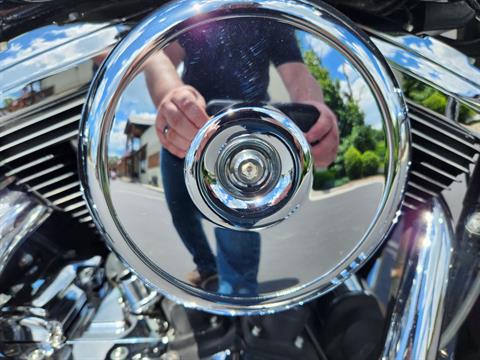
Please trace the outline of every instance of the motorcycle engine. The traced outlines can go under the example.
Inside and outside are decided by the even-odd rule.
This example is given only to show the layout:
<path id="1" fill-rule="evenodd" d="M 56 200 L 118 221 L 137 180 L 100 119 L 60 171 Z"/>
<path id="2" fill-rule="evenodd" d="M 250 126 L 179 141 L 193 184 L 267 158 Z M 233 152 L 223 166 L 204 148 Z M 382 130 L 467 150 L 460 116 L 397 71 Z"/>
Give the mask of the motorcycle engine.
<path id="1" fill-rule="evenodd" d="M 316 359 L 429 358 L 454 352 L 463 313 L 460 304 L 471 310 L 476 287 L 478 229 L 474 202 L 455 212 L 460 199 L 478 199 L 474 185 L 478 179 L 480 88 L 480 73 L 463 55 L 432 38 L 382 32 L 354 23 L 331 5 L 297 0 L 179 0 L 159 5 L 151 1 L 107 4 L 92 11 L 92 3 L 65 7 L 68 21 L 38 27 L 1 44 L 0 177 L 0 355 L 18 359 Z M 47 15 L 43 5 L 16 4 L 12 9 L 25 11 L 31 19 Z M 394 14 L 404 6 L 393 1 L 391 12 L 383 5 L 374 15 Z M 340 5 L 362 11 L 370 6 L 341 1 Z M 452 63 L 436 63 L 434 51 L 450 54 L 441 58 Z M 465 289 L 459 290 L 458 279 L 465 279 Z M 431 103 L 441 98 L 443 108 Z"/>

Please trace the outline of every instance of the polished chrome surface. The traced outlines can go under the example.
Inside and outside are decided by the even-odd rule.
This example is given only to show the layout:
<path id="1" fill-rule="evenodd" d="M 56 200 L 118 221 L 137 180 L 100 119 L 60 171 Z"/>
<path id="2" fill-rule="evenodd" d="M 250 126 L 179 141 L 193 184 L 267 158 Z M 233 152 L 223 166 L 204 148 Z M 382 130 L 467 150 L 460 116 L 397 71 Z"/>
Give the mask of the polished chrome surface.
<path id="1" fill-rule="evenodd" d="M 100 264 L 102 260 L 99 255 L 86 260 L 68 264 L 60 268 L 58 272 L 42 278 L 35 279 L 34 283 L 23 283 L 21 278 L 19 284 L 25 288 L 25 292 L 31 292 L 32 297 L 21 304 L 13 297 L 0 307 L 0 320 L 1 336 L 0 347 L 2 354 L 12 358 L 23 358 L 34 351 L 45 352 L 45 356 L 52 356 L 66 345 L 66 337 L 71 329 L 89 320 L 85 310 L 90 306 L 90 313 L 94 310 L 93 300 L 89 292 L 93 287 L 97 290 L 101 289 L 101 273 Z"/>
<path id="2" fill-rule="evenodd" d="M 53 25 L 39 28 L 9 41 L 5 50 L 0 52 L 0 91 L 2 95 L 0 106 L 0 127 L 2 131 L 11 126 L 17 126 L 25 121 L 24 117 L 30 112 L 40 110 L 47 104 L 57 101 L 63 97 L 79 93 L 84 94 L 106 52 L 119 40 L 120 33 L 127 28 L 123 25 L 99 24 L 87 24 Z"/>
<path id="3" fill-rule="evenodd" d="M 412 148 L 412 161 L 404 205 L 413 210 L 420 208 L 430 199 L 449 189 L 453 183 L 459 183 L 459 175 L 470 175 L 470 169 L 475 162 L 480 153 L 480 140 L 474 136 L 467 130 L 454 123 L 450 119 L 412 101 L 408 99 L 409 117 L 411 124 Z"/>
<path id="4" fill-rule="evenodd" d="M 71 349 L 72 359 L 113 359 L 112 353 L 118 349 L 128 349 L 127 358 L 146 358 L 155 359 L 160 357 L 171 338 L 167 332 L 169 323 L 164 323 L 158 313 L 151 313 L 151 317 L 142 313 L 138 315 L 129 312 L 129 307 L 125 304 L 125 300 L 118 288 L 114 287 L 108 293 L 102 301 L 98 309 L 86 327 L 77 333 L 71 335 L 65 345 Z"/>
<path id="5" fill-rule="evenodd" d="M 445 308 L 445 298 L 449 284 L 448 282 L 451 265 L 453 247 L 455 243 L 453 224 L 448 208 L 442 198 L 434 198 L 417 211 L 408 211 L 402 219 L 392 236 L 400 238 L 400 246 L 401 258 L 404 265 L 401 270 L 401 275 L 398 292 L 395 296 L 395 301 L 386 338 L 386 342 L 382 355 L 382 359 L 436 359 L 438 354 L 442 324 Z"/>
<path id="6" fill-rule="evenodd" d="M 0 189 L 0 277 L 6 265 L 11 259 L 15 252 L 27 236 L 37 229 L 50 214 L 51 210 L 30 196 L 18 191 L 13 191 L 6 189 Z"/>
<path id="7" fill-rule="evenodd" d="M 132 30 L 106 61 L 91 91 L 84 113 L 80 140 L 81 148 L 82 182 L 91 213 L 100 231 L 123 260 L 150 284 L 172 298 L 189 306 L 227 314 L 256 313 L 283 308 L 316 297 L 342 282 L 376 250 L 398 216 L 409 156 L 405 108 L 401 95 L 388 68 L 376 50 L 370 47 L 353 28 L 328 10 L 303 2 L 263 1 L 179 1 L 162 8 Z M 350 178 L 327 169 L 317 169 L 317 178 L 330 177 L 330 184 L 320 181 L 285 221 L 260 231 L 232 231 L 199 216 L 183 185 L 183 162 L 163 149 L 155 133 L 156 109 L 146 91 L 145 80 L 150 81 L 148 69 L 152 62 L 170 52 L 169 44 L 183 44 L 185 52 L 190 50 L 185 38 L 211 35 L 210 45 L 224 48 L 223 54 L 211 59 L 244 59 L 227 51 L 242 49 L 242 37 L 233 43 L 224 24 L 237 21 L 251 29 L 257 26 L 256 36 L 263 36 L 261 25 L 278 26 L 294 36 L 290 46 L 298 52 L 297 65 L 308 79 L 315 79 L 315 88 L 326 77 L 333 88 L 331 94 L 344 109 L 350 104 L 357 112 L 346 117 L 331 103 L 333 114 L 338 110 L 341 154 L 359 129 L 375 134 L 371 150 L 379 144 L 378 155 L 367 155 L 376 159 L 365 178 L 357 163 L 357 173 L 349 173 Z M 256 88 L 257 76 L 266 79 L 266 94 L 259 99 L 245 95 L 245 101 L 302 102 L 303 98 L 292 96 L 296 90 L 304 88 L 298 74 L 290 79 L 290 88 L 285 89 L 285 64 L 257 69 L 247 61 L 243 72 L 222 68 L 208 69 L 208 62 L 196 71 L 209 71 L 207 78 L 214 86 L 226 86 L 224 92 L 235 88 L 235 82 L 215 83 L 215 75 L 232 73 L 245 83 L 246 92 Z M 243 48 L 256 61 L 262 49 L 246 43 Z M 163 125 L 158 131 L 159 136 L 175 137 L 175 131 Z M 313 144 L 314 161 L 320 164 L 325 152 L 316 150 Z M 191 68 L 181 63 L 177 71 L 185 75 Z M 202 276 L 193 277 L 187 273 L 193 269 L 203 272 Z M 352 148 L 353 157 L 363 156 Z M 308 172 L 309 161 L 305 161 L 304 171 Z M 355 125 L 347 125 L 354 119 L 359 119 Z M 220 24 L 220 30 L 208 30 Z M 347 163 L 339 160 L 341 169 Z M 260 46 L 268 40 L 260 38 Z M 320 94 L 315 101 L 324 101 Z"/>
<path id="8" fill-rule="evenodd" d="M 126 29 L 126 25 L 98 24 L 51 25 L 39 28 L 10 40 L 0 54 L 0 172 L 28 191 L 41 196 L 50 207 L 67 211 L 84 223 L 92 222 L 83 200 L 77 173 L 76 146 L 80 116 L 87 89 L 98 67 L 111 48 L 119 39 L 121 32 Z"/>
<path id="9" fill-rule="evenodd" d="M 382 53 L 395 69 L 419 79 L 423 83 L 428 84 L 478 111 L 480 110 L 480 70 L 471 63 L 470 59 L 460 52 L 436 39 L 428 36 L 419 37 L 414 35 L 390 35 L 371 30 L 372 40 Z M 476 133 L 480 130 L 476 128 Z"/>
<path id="10" fill-rule="evenodd" d="M 106 262 L 105 269 L 107 278 L 113 283 L 120 293 L 127 309 L 130 313 L 139 315 L 147 313 L 157 304 L 160 298 L 157 292 L 151 289 L 134 274 L 122 264 L 118 258 L 112 254 L 109 254 Z"/>
<path id="11" fill-rule="evenodd" d="M 232 108 L 218 114 L 204 125 L 193 140 L 185 159 L 185 183 L 193 202 L 206 218 L 219 225 L 237 230 L 252 230 L 274 225 L 286 219 L 298 210 L 307 197 L 313 181 L 313 164 L 309 145 L 300 129 L 284 114 L 272 108 L 248 106 Z"/>

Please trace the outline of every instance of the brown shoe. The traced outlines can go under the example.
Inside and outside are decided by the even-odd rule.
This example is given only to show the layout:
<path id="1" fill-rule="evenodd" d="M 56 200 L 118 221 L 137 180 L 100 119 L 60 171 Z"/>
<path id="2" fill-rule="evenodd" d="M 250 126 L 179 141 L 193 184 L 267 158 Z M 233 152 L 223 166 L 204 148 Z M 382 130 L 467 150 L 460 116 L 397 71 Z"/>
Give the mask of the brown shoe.
<path id="1" fill-rule="evenodd" d="M 206 277 L 201 284 L 200 287 L 204 290 L 212 292 L 217 292 L 218 288 L 218 276 L 217 274 L 213 274 L 211 275 Z"/>
<path id="2" fill-rule="evenodd" d="M 203 281 L 203 279 L 201 275 L 197 269 L 196 269 L 194 270 L 193 270 L 187 274 L 186 278 L 188 282 L 197 287 L 199 287 Z"/>
<path id="3" fill-rule="evenodd" d="M 193 270 L 187 274 L 186 278 L 189 283 L 197 287 L 203 287 L 203 286 L 206 282 L 210 282 L 212 278 L 214 279 L 218 276 L 215 273 L 202 276 L 203 275 L 199 273 L 198 269 Z"/>

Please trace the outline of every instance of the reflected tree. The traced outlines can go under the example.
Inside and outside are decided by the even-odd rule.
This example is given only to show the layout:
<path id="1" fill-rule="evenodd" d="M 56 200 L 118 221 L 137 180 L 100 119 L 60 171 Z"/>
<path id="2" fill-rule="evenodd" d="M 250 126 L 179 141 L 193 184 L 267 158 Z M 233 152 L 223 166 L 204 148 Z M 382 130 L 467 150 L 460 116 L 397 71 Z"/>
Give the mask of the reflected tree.
<path id="1" fill-rule="evenodd" d="M 362 177 L 374 175 L 383 170 L 381 166 L 385 159 L 385 141 L 383 131 L 375 129 L 365 123 L 365 116 L 357 100 L 353 95 L 350 84 L 346 87 L 350 92 L 342 92 L 339 79 L 334 80 L 326 67 L 322 65 L 321 59 L 312 50 L 308 50 L 303 53 L 304 61 L 311 73 L 322 87 L 325 101 L 337 117 L 341 141 L 335 162 L 328 168 L 315 173 L 314 189 L 327 189 L 341 185 L 351 180 L 358 179 Z M 346 78 L 347 84 L 350 79 Z"/>
<path id="2" fill-rule="evenodd" d="M 448 102 L 448 98 L 445 94 L 426 84 L 419 81 L 414 78 L 407 75 L 402 75 L 402 87 L 406 97 L 421 105 L 438 113 L 444 115 L 445 113 Z M 465 106 L 460 106 L 458 117 L 458 121 L 461 123 L 467 124 L 478 121 L 476 118 L 476 112 Z"/>

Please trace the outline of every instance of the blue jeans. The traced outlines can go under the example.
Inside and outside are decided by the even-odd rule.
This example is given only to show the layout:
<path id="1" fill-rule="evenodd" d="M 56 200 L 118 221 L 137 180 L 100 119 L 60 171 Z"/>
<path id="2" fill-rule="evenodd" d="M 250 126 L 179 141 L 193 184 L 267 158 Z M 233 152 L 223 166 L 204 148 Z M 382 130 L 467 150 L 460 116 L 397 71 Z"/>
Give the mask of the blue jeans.
<path id="1" fill-rule="evenodd" d="M 201 223 L 202 215 L 193 203 L 187 190 L 184 179 L 184 161 L 162 148 L 161 157 L 161 173 L 167 204 L 171 214 L 173 223 L 182 241 L 192 256 L 199 272 L 203 278 L 218 272 L 219 280 L 218 293 L 226 295 L 254 296 L 257 292 L 257 278 L 260 256 L 260 236 L 257 232 L 237 231 L 221 228 L 215 228 L 215 235 L 217 243 L 217 256 L 215 257 L 209 245 Z"/>

